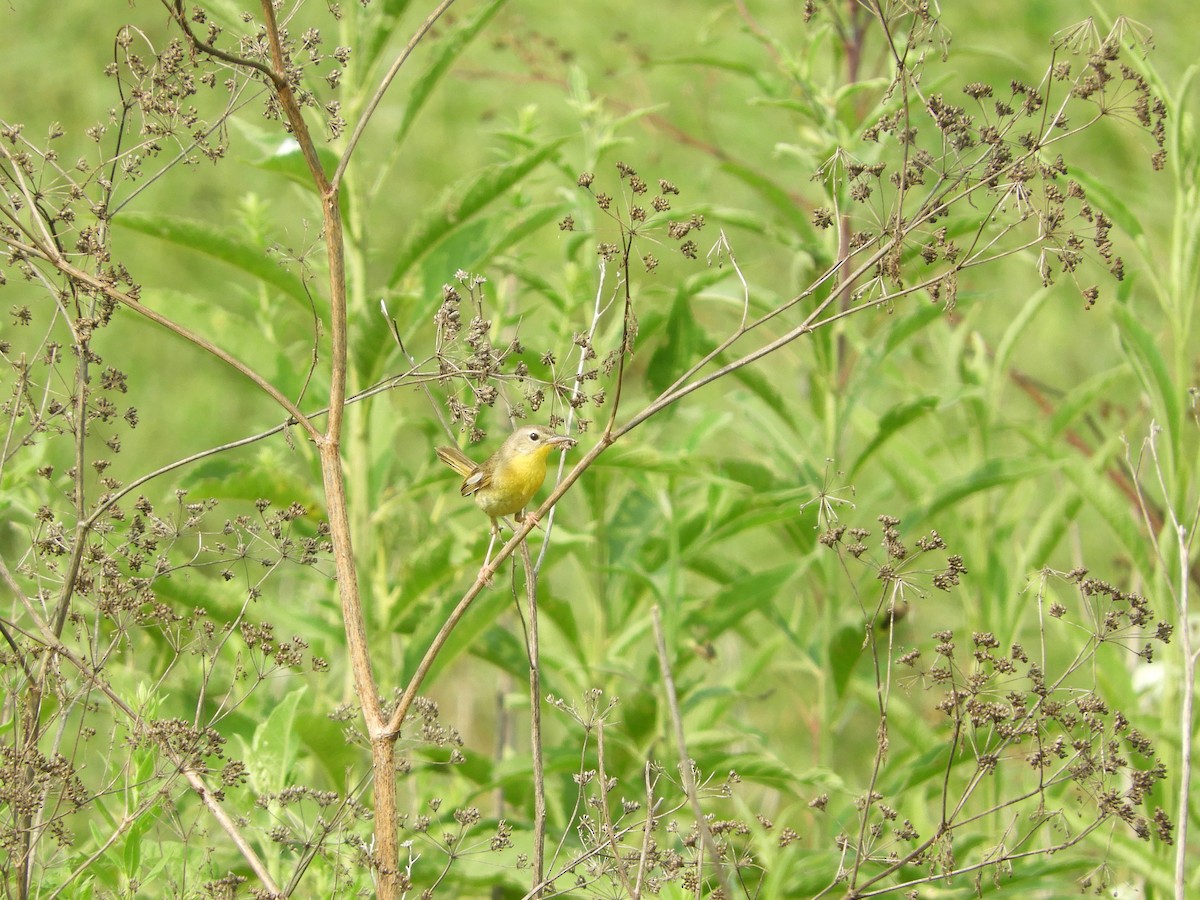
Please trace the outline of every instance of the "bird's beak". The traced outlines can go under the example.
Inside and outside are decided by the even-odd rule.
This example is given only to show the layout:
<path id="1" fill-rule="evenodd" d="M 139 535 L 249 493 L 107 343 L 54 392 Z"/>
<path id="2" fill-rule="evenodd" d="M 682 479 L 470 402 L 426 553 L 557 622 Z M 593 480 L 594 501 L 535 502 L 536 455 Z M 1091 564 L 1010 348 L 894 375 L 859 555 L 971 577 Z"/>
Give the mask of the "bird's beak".
<path id="1" fill-rule="evenodd" d="M 555 434 L 547 440 L 551 445 L 560 447 L 565 450 L 574 447 L 578 441 L 568 436 Z"/>

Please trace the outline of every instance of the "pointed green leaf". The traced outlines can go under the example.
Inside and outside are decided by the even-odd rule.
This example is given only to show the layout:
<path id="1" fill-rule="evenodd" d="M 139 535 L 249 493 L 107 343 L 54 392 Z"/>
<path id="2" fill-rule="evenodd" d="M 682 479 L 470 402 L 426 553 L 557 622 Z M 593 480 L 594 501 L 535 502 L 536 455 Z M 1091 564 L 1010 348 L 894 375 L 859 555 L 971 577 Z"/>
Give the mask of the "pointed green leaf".
<path id="1" fill-rule="evenodd" d="M 1043 461 L 1008 458 L 989 459 L 965 475 L 942 482 L 938 486 L 938 490 L 918 516 L 921 521 L 927 520 L 938 512 L 975 494 L 1002 486 L 1016 484 L 1056 470 L 1071 468 L 1060 461 Z"/>
<path id="2" fill-rule="evenodd" d="M 854 669 L 863 655 L 864 633 L 861 627 L 846 625 L 838 629 L 829 642 L 828 654 L 834 692 L 839 698 L 844 695 Z"/>
<path id="3" fill-rule="evenodd" d="M 296 754 L 299 741 L 295 726 L 296 713 L 301 699 L 307 690 L 301 686 L 270 707 L 270 712 L 255 730 L 246 758 L 251 780 L 259 792 L 278 792 L 288 783 L 288 775 L 296 760 Z"/>
<path id="4" fill-rule="evenodd" d="M 882 445 L 899 431 L 937 408 L 939 398 L 932 396 L 924 396 L 914 400 L 898 404 L 887 411 L 880 419 L 874 436 L 851 466 L 848 479 L 852 481 L 859 469 Z"/>
<path id="5" fill-rule="evenodd" d="M 279 265 L 276 260 L 265 253 L 263 246 L 250 244 L 205 222 L 157 213 L 124 212 L 112 220 L 115 225 L 140 233 L 156 237 L 182 247 L 204 254 L 236 268 L 269 285 L 303 305 L 305 312 L 311 312 L 311 302 L 300 279 Z"/>
<path id="6" fill-rule="evenodd" d="M 280 175 L 307 191 L 316 194 L 317 188 L 308 165 L 298 144 L 293 139 L 289 139 L 279 145 L 276 150 L 252 163 L 258 169 Z M 317 146 L 316 152 L 324 173 L 328 176 L 335 171 L 340 161 L 339 157 L 325 145 Z M 347 212 L 343 198 L 343 216 Z"/>
<path id="7" fill-rule="evenodd" d="M 993 382 L 997 387 L 1007 382 L 1007 370 L 1012 352 L 1023 332 L 1043 306 L 1048 290 L 1043 288 L 1037 291 L 1028 299 L 1008 326 L 996 347 L 993 364 L 994 370 Z"/>
<path id="8" fill-rule="evenodd" d="M 1119 538 L 1132 559 L 1134 571 L 1152 571 L 1155 563 L 1149 554 L 1154 546 L 1142 529 L 1140 513 L 1134 500 L 1118 489 L 1106 475 L 1107 466 L 1122 464 L 1113 458 L 1123 446 L 1118 434 L 1110 440 L 1107 447 L 1098 449 L 1093 458 L 1085 465 L 1074 464 L 1063 467 L 1063 472 L 1075 485 L 1082 496 Z"/>
<path id="9" fill-rule="evenodd" d="M 690 614 L 686 623 L 688 627 L 701 628 L 707 638 L 713 638 L 743 623 L 748 616 L 756 612 L 769 613 L 776 596 L 796 574 L 798 568 L 792 560 L 784 564 L 756 572 L 731 584 L 718 593 L 711 602 Z"/>
<path id="10" fill-rule="evenodd" d="M 798 197 L 794 197 L 781 185 L 763 174 L 737 162 L 729 161 L 722 163 L 721 168 L 752 188 L 779 214 L 812 243 L 819 243 L 812 224 Z"/>
<path id="11" fill-rule="evenodd" d="M 775 415 L 794 431 L 799 427 L 792 411 L 792 406 L 776 388 L 772 380 L 759 369 L 753 366 L 742 366 L 730 375 L 749 390 L 762 402 L 764 409 Z M 720 365 L 732 360 L 731 356 L 724 354 L 717 360 Z"/>
<path id="12" fill-rule="evenodd" d="M 555 140 L 511 161 L 488 168 L 458 183 L 441 199 L 420 214 L 404 243 L 397 252 L 397 258 L 388 286 L 395 287 L 413 265 L 435 246 L 473 219 L 476 215 L 528 175 L 556 152 L 564 141 Z"/>
<path id="13" fill-rule="evenodd" d="M 1180 403 L 1184 391 L 1173 382 L 1166 363 L 1160 351 L 1158 342 L 1126 305 L 1119 305 L 1113 308 L 1118 325 L 1121 345 L 1150 398 L 1164 420 L 1163 424 L 1167 431 L 1172 448 L 1176 448 L 1181 432 L 1182 411 Z"/>
<path id="14" fill-rule="evenodd" d="M 361 61 L 356 60 L 367 72 L 379 57 L 384 47 L 401 23 L 403 16 L 412 0 L 378 0 L 366 7 L 364 15 L 371 23 L 364 39 L 361 43 L 362 48 Z"/>
<path id="15" fill-rule="evenodd" d="M 1049 436 L 1056 436 L 1074 423 L 1077 418 L 1094 409 L 1097 401 L 1101 398 L 1110 394 L 1114 383 L 1128 377 L 1130 371 L 1122 365 L 1099 373 L 1070 389 L 1065 396 L 1055 402 L 1054 411 L 1049 424 Z"/>
<path id="16" fill-rule="evenodd" d="M 439 39 L 433 46 L 433 57 L 427 69 L 419 76 L 408 90 L 407 95 L 408 100 L 399 129 L 394 139 L 394 144 L 401 144 L 435 88 L 470 43 L 503 6 L 506 0 L 491 0 L 471 18 L 466 20 Z"/>
<path id="17" fill-rule="evenodd" d="M 1080 167 L 1076 166 L 1072 168 L 1071 176 L 1083 186 L 1091 202 L 1105 212 L 1123 232 L 1135 239 L 1143 235 L 1143 229 L 1137 216 L 1131 208 L 1120 199 L 1120 195 L 1102 182 L 1099 178 L 1090 175 Z M 1120 182 L 1114 181 L 1114 185 Z"/>

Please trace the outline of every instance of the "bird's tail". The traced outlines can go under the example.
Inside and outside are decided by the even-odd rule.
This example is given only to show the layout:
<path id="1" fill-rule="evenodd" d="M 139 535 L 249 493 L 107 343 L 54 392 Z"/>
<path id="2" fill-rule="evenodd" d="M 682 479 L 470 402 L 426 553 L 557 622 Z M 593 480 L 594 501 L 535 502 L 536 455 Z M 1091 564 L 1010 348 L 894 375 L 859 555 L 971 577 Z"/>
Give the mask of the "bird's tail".
<path id="1" fill-rule="evenodd" d="M 477 468 L 476 464 L 460 450 L 455 447 L 444 446 L 436 448 L 435 452 L 439 460 L 465 478 L 471 475 Z"/>

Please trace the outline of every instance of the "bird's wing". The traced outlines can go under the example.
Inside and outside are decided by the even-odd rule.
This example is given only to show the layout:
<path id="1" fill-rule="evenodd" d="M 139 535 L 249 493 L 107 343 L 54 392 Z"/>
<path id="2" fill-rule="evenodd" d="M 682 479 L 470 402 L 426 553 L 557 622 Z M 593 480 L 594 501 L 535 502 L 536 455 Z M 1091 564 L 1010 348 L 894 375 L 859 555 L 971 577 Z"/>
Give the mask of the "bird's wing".
<path id="1" fill-rule="evenodd" d="M 492 481 L 492 473 L 481 468 L 473 471 L 464 481 L 461 487 L 461 493 L 464 497 L 469 496 L 484 488 L 488 487 Z"/>

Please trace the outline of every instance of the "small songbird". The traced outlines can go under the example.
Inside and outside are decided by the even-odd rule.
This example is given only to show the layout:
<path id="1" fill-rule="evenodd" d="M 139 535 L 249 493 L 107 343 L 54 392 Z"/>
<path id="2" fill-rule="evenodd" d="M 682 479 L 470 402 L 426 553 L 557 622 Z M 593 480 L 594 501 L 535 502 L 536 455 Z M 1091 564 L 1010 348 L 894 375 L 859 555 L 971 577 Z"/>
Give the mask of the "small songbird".
<path id="1" fill-rule="evenodd" d="M 481 464 L 477 464 L 456 447 L 445 446 L 436 448 L 436 454 L 441 461 L 464 477 L 461 489 L 462 496 L 472 496 L 480 509 L 490 517 L 492 525 L 492 545 L 499 532 L 499 518 L 519 513 L 526 507 L 545 479 L 548 455 L 555 449 L 570 449 L 577 441 L 542 426 L 527 426 L 516 429 L 496 451 Z M 490 559 L 491 544 L 486 558 Z"/>

